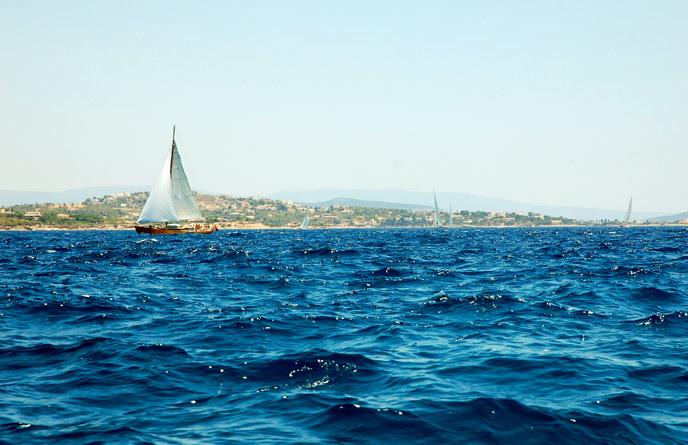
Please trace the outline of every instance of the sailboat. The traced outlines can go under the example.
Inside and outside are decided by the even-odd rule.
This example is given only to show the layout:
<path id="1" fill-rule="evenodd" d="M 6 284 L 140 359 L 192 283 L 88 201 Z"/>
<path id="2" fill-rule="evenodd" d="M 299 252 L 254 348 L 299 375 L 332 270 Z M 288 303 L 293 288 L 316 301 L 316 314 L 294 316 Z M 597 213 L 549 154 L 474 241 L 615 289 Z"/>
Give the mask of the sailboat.
<path id="1" fill-rule="evenodd" d="M 303 220 L 300 226 L 300 229 L 307 229 L 308 227 L 309 221 L 309 217 L 310 216 L 306 215 Z"/>
<path id="2" fill-rule="evenodd" d="M 209 234 L 219 229 L 215 226 L 201 225 L 199 222 L 204 220 L 197 205 L 194 200 L 175 140 L 175 127 L 173 127 L 172 144 L 156 182 L 152 189 L 135 226 L 137 233 L 160 234 L 179 234 L 186 233 Z"/>
<path id="3" fill-rule="evenodd" d="M 451 227 L 453 226 L 453 217 L 452 206 L 450 203 L 449 211 L 448 226 Z"/>
<path id="4" fill-rule="evenodd" d="M 632 198 L 631 196 L 629 203 L 627 211 L 625 216 L 624 225 L 629 225 L 631 220 L 632 208 Z"/>
<path id="5" fill-rule="evenodd" d="M 433 226 L 435 227 L 439 227 L 439 214 L 440 214 L 439 210 L 435 191 L 433 191 L 434 205 L 435 211 L 434 218 L 434 222 Z"/>

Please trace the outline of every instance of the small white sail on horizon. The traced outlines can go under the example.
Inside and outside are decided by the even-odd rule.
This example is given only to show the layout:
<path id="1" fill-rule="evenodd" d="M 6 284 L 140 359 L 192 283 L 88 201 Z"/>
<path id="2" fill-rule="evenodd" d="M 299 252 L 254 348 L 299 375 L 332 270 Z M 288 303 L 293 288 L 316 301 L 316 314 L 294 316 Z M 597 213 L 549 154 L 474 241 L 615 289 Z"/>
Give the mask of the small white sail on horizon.
<path id="1" fill-rule="evenodd" d="M 436 195 L 435 191 L 433 191 L 434 205 L 435 210 L 434 219 L 434 227 L 439 227 L 439 210 Z"/>
<path id="2" fill-rule="evenodd" d="M 308 227 L 309 221 L 309 217 L 307 214 L 302 221 L 301 226 L 300 224 L 300 229 L 307 229 Z"/>
<path id="3" fill-rule="evenodd" d="M 453 218 L 452 205 L 450 204 L 449 210 L 448 225 L 449 227 L 453 226 Z"/>
<path id="4" fill-rule="evenodd" d="M 172 145 L 168 153 L 159 175 L 154 185 L 139 217 L 136 223 L 173 223 L 191 221 L 200 221 L 204 220 L 197 205 L 194 200 L 175 140 L 173 128 Z"/>
<path id="5" fill-rule="evenodd" d="M 632 209 L 632 198 L 631 196 L 629 203 L 627 211 L 624 222 L 627 224 L 629 224 L 631 219 Z"/>

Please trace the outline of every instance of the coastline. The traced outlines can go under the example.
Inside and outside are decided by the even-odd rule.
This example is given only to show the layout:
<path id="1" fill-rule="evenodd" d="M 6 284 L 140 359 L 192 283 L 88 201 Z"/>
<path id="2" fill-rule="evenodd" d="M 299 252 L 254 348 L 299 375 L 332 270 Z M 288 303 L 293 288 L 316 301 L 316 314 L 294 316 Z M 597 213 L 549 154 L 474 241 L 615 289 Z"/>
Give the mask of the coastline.
<path id="1" fill-rule="evenodd" d="M 248 230 L 287 230 L 302 231 L 325 230 L 369 230 L 373 229 L 394 230 L 444 230 L 467 229 L 540 229 L 547 228 L 551 229 L 564 228 L 616 228 L 621 229 L 671 227 L 688 227 L 687 223 L 668 223 L 666 224 L 643 224 L 623 226 L 587 224 L 549 225 L 514 225 L 510 226 L 496 225 L 458 225 L 450 227 L 414 226 L 395 227 L 387 226 L 342 226 L 312 227 L 307 229 L 291 226 L 270 227 L 261 225 L 221 226 L 219 231 Z M 51 226 L 25 227 L 0 227 L 0 232 L 59 232 L 82 231 L 135 231 L 134 226 L 100 226 L 78 227 L 57 227 Z"/>

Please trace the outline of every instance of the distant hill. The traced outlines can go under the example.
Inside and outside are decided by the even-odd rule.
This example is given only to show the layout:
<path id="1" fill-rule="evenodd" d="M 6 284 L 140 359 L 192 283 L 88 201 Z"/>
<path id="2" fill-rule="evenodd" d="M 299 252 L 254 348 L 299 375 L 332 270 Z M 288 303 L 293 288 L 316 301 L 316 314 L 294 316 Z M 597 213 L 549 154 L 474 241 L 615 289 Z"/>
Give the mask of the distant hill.
<path id="1" fill-rule="evenodd" d="M 437 191 L 437 197 L 440 208 L 445 211 L 449 209 L 450 203 L 453 209 L 458 210 L 499 212 L 531 212 L 549 215 L 556 217 L 560 216 L 582 220 L 594 220 L 615 219 L 622 220 L 625 215 L 625 209 L 626 203 L 621 203 L 619 210 L 599 209 L 576 207 L 567 207 L 540 205 L 487 197 L 465 193 L 446 193 Z M 269 196 L 274 199 L 290 200 L 303 203 L 316 203 L 327 202 L 334 199 L 346 199 L 372 202 L 395 203 L 424 208 L 432 208 L 433 194 L 429 192 L 422 192 L 399 190 L 363 190 L 341 189 L 323 189 L 323 190 L 279 192 Z M 659 212 L 634 212 L 633 218 L 639 220 L 663 216 Z"/>
<path id="2" fill-rule="evenodd" d="M 150 186 L 103 186 L 101 187 L 88 187 L 59 191 L 22 191 L 0 190 L 0 206 L 10 206 L 23 204 L 46 203 L 78 203 L 83 201 L 88 198 L 104 196 L 119 192 L 138 192 L 148 190 Z"/>
<path id="3" fill-rule="evenodd" d="M 308 191 L 286 191 L 267 196 L 273 199 L 288 200 L 313 206 L 345 205 L 353 207 L 406 210 L 433 210 L 433 194 L 429 192 L 422 192 L 398 190 L 363 190 L 341 189 L 325 189 Z M 440 210 L 447 211 L 450 206 L 455 210 L 499 212 L 531 212 L 558 217 L 574 218 L 582 221 L 601 220 L 622 220 L 625 216 L 625 204 L 618 210 L 550 206 L 526 203 L 495 198 L 491 198 L 465 193 L 450 193 L 438 192 L 437 197 Z M 88 187 L 59 191 L 20 191 L 0 190 L 0 206 L 9 206 L 39 203 L 77 203 L 92 197 L 100 197 L 120 192 L 138 192 L 148 190 L 149 186 L 103 186 L 101 187 Z M 674 215 L 667 215 L 656 212 L 634 212 L 632 218 L 639 221 L 670 222 L 688 219 L 688 212 Z"/>
<path id="4" fill-rule="evenodd" d="M 657 217 L 647 219 L 650 222 L 662 222 L 666 223 L 679 222 L 686 220 L 688 220 L 688 212 L 684 212 L 682 213 L 676 214 Z"/>
<path id="5" fill-rule="evenodd" d="M 380 209 L 412 210 L 423 210 L 427 211 L 433 209 L 433 206 L 398 203 L 379 201 L 370 201 L 340 197 L 325 201 L 310 203 L 305 203 L 312 207 L 342 206 Z"/>

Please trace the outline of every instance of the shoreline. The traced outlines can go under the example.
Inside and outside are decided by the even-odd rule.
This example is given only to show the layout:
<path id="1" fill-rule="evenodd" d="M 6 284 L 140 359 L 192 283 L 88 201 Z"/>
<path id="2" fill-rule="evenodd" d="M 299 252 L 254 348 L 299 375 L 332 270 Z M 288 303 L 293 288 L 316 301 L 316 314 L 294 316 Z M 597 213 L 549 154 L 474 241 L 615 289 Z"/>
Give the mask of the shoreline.
<path id="1" fill-rule="evenodd" d="M 674 227 L 688 227 L 687 223 L 669 223 L 667 224 L 645 224 L 625 226 L 585 224 L 553 225 L 534 225 L 530 226 L 520 225 L 509 226 L 493 225 L 484 225 L 478 226 L 466 225 L 447 227 L 416 226 L 400 227 L 370 226 L 347 226 L 313 227 L 306 229 L 302 229 L 298 227 L 285 226 L 281 227 L 253 226 L 249 225 L 232 227 L 220 227 L 220 231 L 225 231 L 248 230 L 252 231 L 259 230 L 285 230 L 304 231 L 327 230 L 369 230 L 373 229 L 390 230 L 433 230 L 478 229 L 539 229 L 548 228 L 552 229 L 563 228 L 608 228 L 612 229 L 643 228 Z M 92 227 L 81 227 L 71 228 L 43 226 L 45 227 L 14 227 L 10 228 L 0 227 L 0 232 L 61 232 L 94 231 L 135 231 L 134 226 L 128 227 L 100 227 L 96 226 Z"/>

